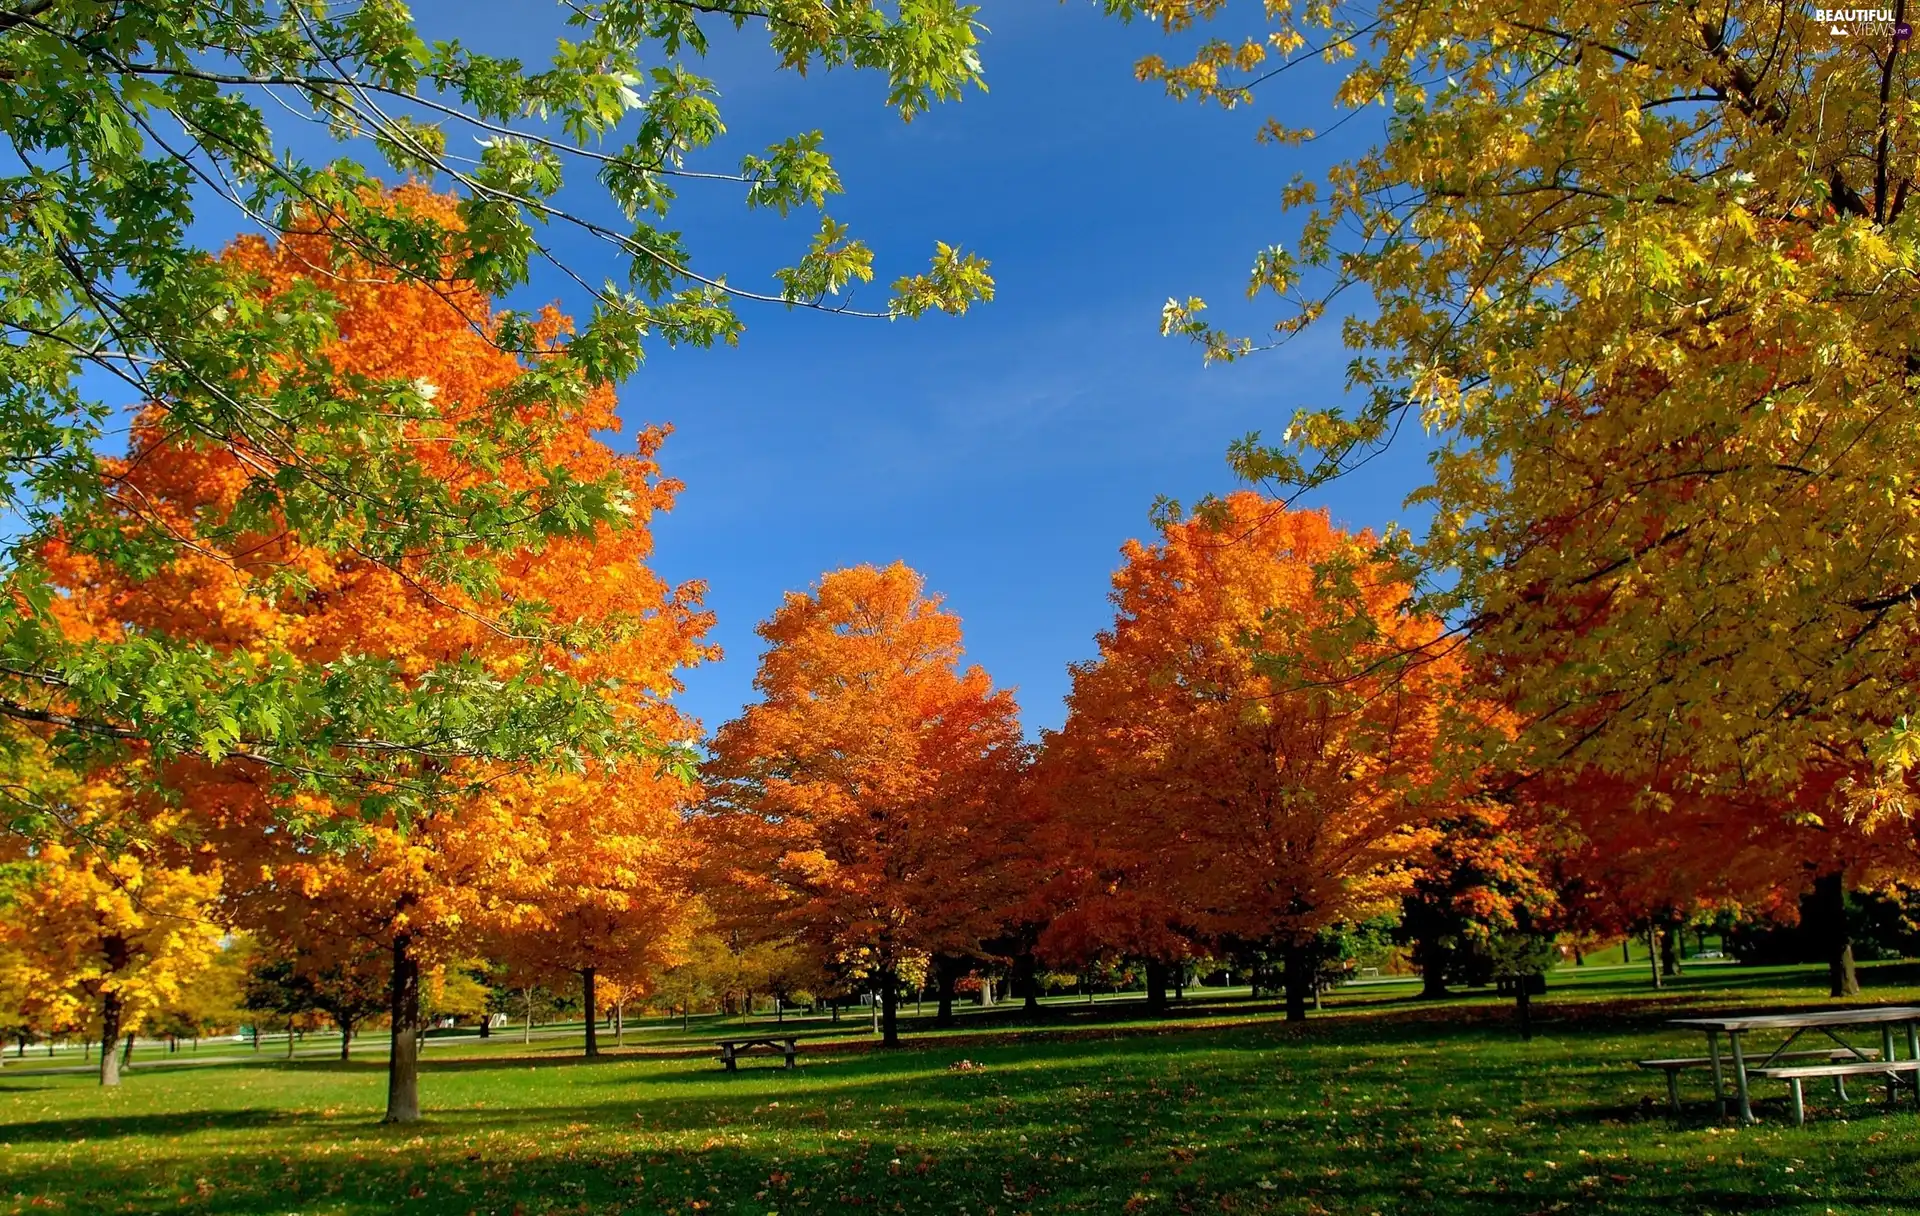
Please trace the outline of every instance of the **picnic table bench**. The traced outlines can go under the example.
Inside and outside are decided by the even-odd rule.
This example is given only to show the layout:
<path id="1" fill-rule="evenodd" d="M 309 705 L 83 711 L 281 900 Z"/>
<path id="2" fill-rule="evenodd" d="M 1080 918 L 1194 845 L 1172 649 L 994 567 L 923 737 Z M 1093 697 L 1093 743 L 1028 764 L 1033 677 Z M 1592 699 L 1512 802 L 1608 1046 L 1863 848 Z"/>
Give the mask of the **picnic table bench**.
<path id="1" fill-rule="evenodd" d="M 797 1040 L 795 1036 L 756 1036 L 718 1041 L 720 1061 L 728 1072 L 737 1071 L 737 1057 L 748 1050 L 761 1047 L 784 1054 L 786 1070 L 796 1068 Z"/>
<path id="2" fill-rule="evenodd" d="M 1825 1065 L 1754 1069 L 1756 1075 L 1788 1082 L 1791 1107 L 1795 1125 L 1803 1125 L 1805 1120 L 1802 1086 L 1805 1078 L 1832 1077 L 1840 1098 L 1845 1101 L 1844 1078 L 1848 1076 L 1885 1075 L 1888 1085 L 1888 1102 L 1893 1101 L 1900 1076 L 1904 1074 L 1915 1078 L 1915 1084 L 1920 1085 L 1920 1059 L 1835 1062 Z"/>
<path id="3" fill-rule="evenodd" d="M 1920 1007 L 1886 1006 L 1799 1013 L 1673 1019 L 1670 1025 L 1706 1032 L 1717 1106 L 1722 1115 L 1727 1110 L 1719 1039 L 1725 1034 L 1730 1050 L 1730 1062 L 1742 1124 L 1755 1122 L 1750 1105 L 1749 1076 L 1788 1081 L 1797 1124 L 1805 1119 L 1801 1083 L 1808 1078 L 1828 1077 L 1834 1079 L 1840 1098 L 1845 1099 L 1844 1079 L 1849 1076 L 1887 1076 L 1891 1101 L 1901 1076 L 1911 1078 L 1916 1097 L 1920 1099 Z M 1806 1056 L 1789 1049 L 1807 1031 L 1816 1031 L 1832 1041 L 1828 1063 L 1778 1067 L 1778 1061 Z M 1756 1063 L 1748 1063 L 1742 1036 L 1756 1032 L 1784 1032 L 1787 1038 Z M 1878 1026 L 1881 1042 L 1878 1051 L 1849 1043 L 1836 1032 L 1841 1028 Z M 1895 1049 L 1894 1026 L 1904 1026 L 1908 1058 L 1900 1059 Z M 1647 1061 L 1644 1067 L 1664 1067 L 1665 1061 Z M 1670 1097 L 1676 1095 L 1670 1070 Z"/>
<path id="4" fill-rule="evenodd" d="M 1678 1074 L 1683 1071 L 1713 1066 L 1715 1062 L 1710 1056 L 1645 1059 L 1636 1061 L 1638 1067 L 1651 1071 L 1665 1071 L 1670 1109 L 1677 1114 L 1682 1109 L 1678 1089 Z M 1809 1060 L 1822 1059 L 1830 1062 L 1851 1061 L 1860 1058 L 1852 1050 L 1838 1048 L 1818 1049 L 1776 1053 L 1772 1058 L 1778 1060 Z M 1843 1077 L 1835 1080 L 1841 1100 L 1845 1100 Z M 1876 1058 L 1879 1054 L 1877 1049 L 1862 1049 L 1865 1055 Z"/>

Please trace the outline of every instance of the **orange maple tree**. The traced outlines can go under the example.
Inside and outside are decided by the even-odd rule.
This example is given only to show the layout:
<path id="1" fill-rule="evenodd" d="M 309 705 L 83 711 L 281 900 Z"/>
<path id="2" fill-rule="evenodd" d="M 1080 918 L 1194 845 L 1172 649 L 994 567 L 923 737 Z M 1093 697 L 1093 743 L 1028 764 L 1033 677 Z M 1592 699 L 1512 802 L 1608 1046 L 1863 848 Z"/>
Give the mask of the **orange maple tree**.
<path id="1" fill-rule="evenodd" d="M 991 822 L 1005 807 L 998 797 L 1024 757 L 1014 698 L 977 666 L 962 668 L 962 623 L 925 592 L 922 576 L 899 562 L 884 568 L 865 565 L 825 574 L 811 594 L 792 593 L 758 631 L 768 644 L 754 682 L 761 698 L 716 733 L 708 774 L 712 790 L 702 821 L 740 898 L 756 902 L 762 927 L 791 934 L 816 948 L 824 960 L 865 971 L 882 1001 L 884 1041 L 897 1044 L 898 979 L 909 961 L 935 951 L 976 950 L 982 926 L 976 864 L 992 854 L 970 842 L 992 834 Z"/>
<path id="2" fill-rule="evenodd" d="M 1200 945 L 1246 945 L 1286 955 L 1288 1017 L 1304 1017 L 1318 932 L 1387 909 L 1407 890 L 1434 817 L 1454 794 L 1436 777 L 1435 755 L 1450 721 L 1460 725 L 1460 666 L 1434 621 L 1406 614 L 1407 586 L 1371 557 L 1372 537 L 1342 533 L 1320 512 L 1297 511 L 1244 491 L 1199 518 L 1165 524 L 1157 544 L 1128 543 L 1115 583 L 1116 623 L 1099 637 L 1099 658 L 1075 667 L 1066 723 L 1045 740 L 1045 780 L 1055 838 L 1072 847 L 1057 885 L 1062 906 L 1043 943 L 1055 957 L 1083 959 L 1105 950 L 1150 962 L 1150 998 L 1165 985 L 1165 968 Z"/>
<path id="3" fill-rule="evenodd" d="M 502 560 L 490 585 L 478 589 L 448 575 L 447 555 L 424 551 L 399 563 L 325 553 L 249 515 L 243 498 L 252 475 L 227 446 L 198 447 L 157 409 L 139 419 L 127 458 L 110 471 L 117 495 L 129 503 L 129 526 L 165 526 L 181 541 L 172 560 L 136 579 L 120 567 L 56 549 L 51 564 L 68 594 L 59 612 L 74 636 L 104 635 L 129 626 L 259 654 L 282 650 L 330 668 L 348 689 L 366 668 L 417 680 L 489 681 L 536 666 L 594 690 L 595 709 L 631 735 L 663 746 L 690 741 L 698 730 L 664 700 L 678 688 L 676 670 L 709 656 L 697 584 L 672 589 L 647 568 L 650 516 L 669 507 L 679 486 L 661 476 L 655 458 L 666 428 L 645 427 L 624 455 L 598 437 L 620 426 L 609 390 L 553 401 L 528 393 L 522 365 L 494 340 L 509 320 L 468 284 L 403 281 L 334 245 L 323 225 L 273 244 L 243 237 L 223 256 L 246 271 L 269 303 L 298 283 L 320 286 L 337 305 L 338 340 L 323 355 L 344 379 L 410 383 L 439 410 L 439 424 L 420 433 L 421 460 L 441 478 L 531 490 L 555 466 L 580 481 L 616 483 L 628 527 L 588 526 Z M 287 775 L 245 754 L 176 761 L 167 776 L 232 872 L 237 910 L 271 921 L 320 913 L 340 920 L 342 942 L 375 937 L 391 952 L 394 1028 L 388 1117 L 417 1118 L 415 1036 L 421 968 L 489 926 L 515 919 L 503 906 L 529 898 L 525 864 L 586 840 L 578 820 L 603 804 L 574 784 L 547 798 L 555 774 L 532 766 L 508 771 L 439 752 L 397 756 L 350 801 L 331 787 L 287 793 Z M 617 780 L 660 806 L 686 794 L 685 783 L 649 762 L 629 764 L 614 777 L 588 757 L 577 759 L 595 781 Z M 520 422 L 521 451 L 477 450 L 463 443 L 460 419 L 481 411 L 507 411 Z M 458 224 L 454 202 L 413 186 L 394 191 L 393 204 Z M 551 722 L 476 720 L 470 729 L 540 735 Z M 533 324 L 551 342 L 565 333 L 566 320 L 549 310 Z M 399 787 L 425 797 L 426 814 L 402 814 Z"/>
<path id="4" fill-rule="evenodd" d="M 680 962 L 699 919 L 699 904 L 690 882 L 698 863 L 695 842 L 684 821 L 695 787 L 663 775 L 614 774 L 590 769 L 586 775 L 553 778 L 499 793 L 495 800 L 540 830 L 516 852 L 516 873 L 507 881 L 487 918 L 486 951 L 515 975 L 542 983 L 578 979 L 583 997 L 586 1055 L 599 1055 L 598 1020 L 603 996 L 620 1008 L 646 994 L 655 974 Z"/>

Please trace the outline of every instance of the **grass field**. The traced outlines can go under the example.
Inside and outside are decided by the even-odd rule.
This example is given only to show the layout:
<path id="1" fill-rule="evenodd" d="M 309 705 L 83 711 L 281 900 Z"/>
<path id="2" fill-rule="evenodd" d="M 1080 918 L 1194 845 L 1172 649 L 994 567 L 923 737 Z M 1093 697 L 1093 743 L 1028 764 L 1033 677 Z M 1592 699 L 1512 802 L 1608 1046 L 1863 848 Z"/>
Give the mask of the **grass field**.
<path id="1" fill-rule="evenodd" d="M 651 1024 L 630 1034 L 627 1052 L 581 1063 L 577 1034 L 448 1043 L 430 1048 L 422 1089 L 430 1120 L 397 1130 L 378 1124 L 384 1082 L 375 1042 L 349 1062 L 262 1056 L 190 1068 L 149 1059 L 116 1091 L 100 1091 L 85 1074 L 47 1073 L 33 1054 L 0 1067 L 0 1207 L 7 1211 L 283 1213 L 969 1213 L 1547 1213 L 1920 1212 L 1920 1122 L 1908 1099 L 1891 1111 L 1863 1084 L 1843 1112 L 1825 1104 L 1803 1130 L 1784 1124 L 1781 1095 L 1763 1090 L 1760 1127 L 1738 1130 L 1701 1104 L 1677 1121 L 1665 1114 L 1663 1081 L 1630 1065 L 1647 1052 L 1697 1051 L 1699 1043 L 1661 1027 L 1662 1019 L 1705 1008 L 1829 1006 L 1811 969 L 1701 968 L 1657 995 L 1639 967 L 1556 972 L 1530 1044 L 1516 1039 L 1509 1005 L 1486 997 L 1423 1004 L 1397 983 L 1346 988 L 1304 1027 L 1284 1025 L 1270 1004 L 1200 992 L 1168 1018 L 1148 1020 L 1137 1002 L 1065 1003 L 1028 1022 L 1009 1009 L 976 1012 L 955 1033 L 920 1032 L 896 1053 L 844 1035 L 864 1024 L 798 1020 L 792 1029 L 809 1036 L 797 1073 L 758 1060 L 727 1076 L 706 1045 L 739 1023 Z M 1920 1000 L 1920 969 L 1903 963 L 1866 969 L 1869 1003 Z"/>

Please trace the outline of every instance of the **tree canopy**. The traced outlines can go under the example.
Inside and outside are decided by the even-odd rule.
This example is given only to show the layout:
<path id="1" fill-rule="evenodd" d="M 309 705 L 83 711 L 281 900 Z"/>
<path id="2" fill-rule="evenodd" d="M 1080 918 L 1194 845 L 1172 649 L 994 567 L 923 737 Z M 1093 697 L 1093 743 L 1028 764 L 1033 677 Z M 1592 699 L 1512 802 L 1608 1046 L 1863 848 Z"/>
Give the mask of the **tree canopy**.
<path id="1" fill-rule="evenodd" d="M 1315 55 L 1336 65 L 1341 105 L 1384 108 L 1383 139 L 1286 194 L 1300 219 L 1292 241 L 1258 254 L 1248 292 L 1281 302 L 1273 332 L 1245 337 L 1209 324 L 1199 299 L 1169 303 L 1165 328 L 1198 339 L 1212 358 L 1241 358 L 1340 313 L 1357 407 L 1303 407 L 1277 443 L 1251 436 L 1234 450 L 1240 472 L 1300 492 L 1342 475 L 1416 423 L 1435 437 L 1430 479 L 1408 499 L 1433 519 L 1421 538 L 1392 538 L 1427 574 L 1426 605 L 1473 635 L 1521 719 L 1519 770 L 1590 764 L 1630 777 L 1677 763 L 1696 788 L 1762 787 L 1787 798 L 1812 770 L 1841 765 L 1872 809 L 1905 809 L 1920 561 L 1912 404 L 1920 365 L 1910 320 L 1919 305 L 1914 53 L 1871 13 L 1835 25 L 1794 4 L 1425 4 L 1391 0 L 1366 6 L 1268 3 L 1265 29 L 1208 39 L 1190 60 L 1145 59 L 1138 70 L 1177 96 L 1254 105 L 1261 81 Z M 1239 20 L 1226 4 L 1116 0 L 1108 8 L 1182 29 L 1200 19 Z M 1284 146 L 1312 136 L 1275 120 L 1265 137 Z"/>
<path id="2" fill-rule="evenodd" d="M 543 446 L 554 423 L 636 368 L 647 340 L 708 345 L 738 338 L 742 300 L 890 317 L 963 309 L 992 291 L 982 260 L 943 243 L 926 271 L 899 275 L 885 303 L 856 304 L 851 291 L 876 273 L 871 251 L 821 209 L 841 186 L 819 132 L 801 132 L 729 167 L 708 161 L 723 124 L 713 84 L 694 70 L 720 30 L 758 26 L 785 69 L 855 68 L 877 73 L 903 119 L 980 83 L 973 9 L 947 0 L 892 6 L 771 0 L 719 7 L 690 0 L 592 0 L 555 7 L 558 48 L 544 67 L 426 37 L 403 5 L 386 0 L 340 8 L 305 1 L 17 0 L 0 8 L 0 122 L 11 152 L 0 182 L 0 503 L 12 519 L 0 570 L 14 612 L 0 626 L 0 715 L 55 727 L 55 745 L 76 752 L 131 741 L 168 755 L 250 755 L 288 775 L 352 784 L 393 756 L 555 761 L 647 743 L 592 713 L 594 695 L 558 675 L 476 681 L 457 663 L 399 678 L 350 649 L 313 660 L 271 643 L 242 651 L 152 626 L 77 639 L 56 625 L 47 543 L 141 579 L 191 550 L 111 464 L 125 403 L 147 403 L 149 427 L 224 467 L 229 486 L 223 537 L 286 535 L 305 547 L 484 596 L 497 587 L 505 557 L 635 518 L 639 505 L 611 469 L 584 477 Z M 340 295 L 293 275 L 263 292 L 258 258 L 212 256 L 194 241 L 195 224 L 216 216 L 304 247 L 317 271 L 352 265 L 469 302 L 521 287 L 551 254 L 543 229 L 577 228 L 606 246 L 612 275 L 597 283 L 563 266 L 594 298 L 592 313 L 569 339 L 535 314 L 473 312 L 476 334 L 518 370 L 467 399 L 456 425 L 430 382 L 381 367 L 344 368 L 328 355 L 343 339 Z M 748 208 L 821 212 L 815 236 L 763 293 L 735 285 L 667 226 L 684 190 L 729 191 Z M 564 638 L 539 614 L 494 607 L 492 625 L 533 657 Z M 378 188 L 366 158 L 389 174 L 457 188 L 457 205 L 414 207 Z M 290 114 L 341 141 L 339 158 L 310 159 L 273 124 Z M 516 466 L 525 476 L 442 479 L 429 452 L 451 446 L 487 474 Z M 583 175 L 623 219 L 601 221 L 562 190 Z"/>

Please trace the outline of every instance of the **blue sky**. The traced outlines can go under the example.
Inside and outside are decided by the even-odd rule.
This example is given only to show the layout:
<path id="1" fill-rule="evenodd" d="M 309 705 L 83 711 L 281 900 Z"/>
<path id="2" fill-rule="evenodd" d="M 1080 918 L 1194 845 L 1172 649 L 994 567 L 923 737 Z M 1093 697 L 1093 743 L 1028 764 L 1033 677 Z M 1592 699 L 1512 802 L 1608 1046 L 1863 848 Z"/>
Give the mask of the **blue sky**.
<path id="1" fill-rule="evenodd" d="M 906 560 L 965 621 L 969 656 L 1017 690 L 1030 731 L 1060 722 L 1070 662 L 1094 654 L 1093 634 L 1112 619 L 1107 594 L 1121 541 L 1148 532 L 1148 509 L 1161 493 L 1186 501 L 1235 487 L 1223 457 L 1229 441 L 1253 429 L 1279 430 L 1294 407 L 1338 400 L 1347 360 L 1332 326 L 1248 363 L 1204 368 L 1193 347 L 1157 336 L 1158 309 L 1169 296 L 1205 295 L 1220 308 L 1239 300 L 1253 251 L 1289 234 L 1278 193 L 1288 177 L 1373 140 L 1381 118 L 1364 114 L 1316 147 L 1289 151 L 1256 146 L 1252 133 L 1267 114 L 1322 129 L 1338 119 L 1318 69 L 1283 76 L 1255 107 L 1231 113 L 1173 102 L 1131 76 L 1139 54 L 1169 49 L 1157 29 L 1105 21 L 1086 0 L 984 0 L 986 92 L 903 125 L 884 105 L 884 81 L 868 74 L 777 74 L 756 33 L 719 35 L 707 72 L 717 80 L 729 133 L 707 164 L 720 169 L 792 132 L 822 128 L 848 189 L 829 209 L 877 249 L 882 279 L 921 267 L 936 238 L 961 243 L 991 258 L 999 298 L 963 318 L 891 324 L 751 307 L 739 349 L 656 352 L 620 395 L 626 420 L 674 424 L 663 463 L 687 487 L 677 509 L 657 524 L 657 568 L 671 580 L 705 580 L 725 660 L 688 673 L 684 705 L 713 728 L 749 699 L 759 643 L 751 630 L 791 591 L 844 564 Z M 755 289 L 811 235 L 812 217 L 780 222 L 744 211 L 735 186 L 689 189 L 674 217 L 703 268 Z M 424 32 L 544 56 L 551 27 L 529 28 L 526 5 L 425 3 L 417 11 Z M 1411 443 L 1319 499 L 1341 523 L 1375 527 L 1395 518 L 1422 465 Z M 615 273 L 604 248 L 563 243 L 562 253 L 592 280 Z M 585 311 L 558 273 L 543 275 L 523 304 L 551 298 Z"/>

